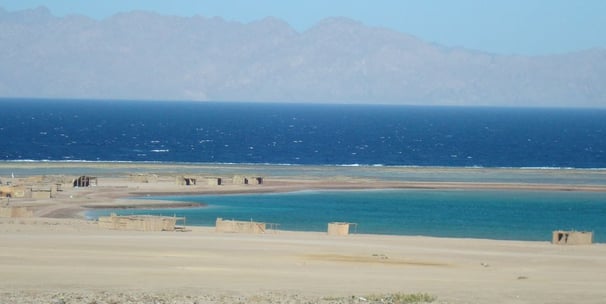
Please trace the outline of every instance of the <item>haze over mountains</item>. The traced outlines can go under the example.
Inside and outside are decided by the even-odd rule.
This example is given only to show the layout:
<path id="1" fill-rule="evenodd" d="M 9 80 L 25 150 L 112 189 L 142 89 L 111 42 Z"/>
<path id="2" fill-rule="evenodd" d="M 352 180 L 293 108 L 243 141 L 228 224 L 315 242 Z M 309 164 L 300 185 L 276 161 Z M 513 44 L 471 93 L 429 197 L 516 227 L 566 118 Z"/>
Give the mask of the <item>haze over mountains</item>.
<path id="1" fill-rule="evenodd" d="M 541 56 L 499 55 L 459 48 L 449 48 L 426 42 L 416 37 L 387 29 L 370 27 L 352 20 L 341 18 L 326 19 L 304 32 L 297 32 L 283 21 L 271 17 L 247 24 L 227 21 L 220 18 L 166 16 L 142 11 L 118 14 L 100 21 L 81 16 L 55 17 L 45 8 L 8 12 L 0 8 L 0 97 L 184 100 L 302 102 L 333 103 L 377 103 L 439 105 L 575 106 L 606 107 L 606 49 L 595 49 L 559 55 Z"/>

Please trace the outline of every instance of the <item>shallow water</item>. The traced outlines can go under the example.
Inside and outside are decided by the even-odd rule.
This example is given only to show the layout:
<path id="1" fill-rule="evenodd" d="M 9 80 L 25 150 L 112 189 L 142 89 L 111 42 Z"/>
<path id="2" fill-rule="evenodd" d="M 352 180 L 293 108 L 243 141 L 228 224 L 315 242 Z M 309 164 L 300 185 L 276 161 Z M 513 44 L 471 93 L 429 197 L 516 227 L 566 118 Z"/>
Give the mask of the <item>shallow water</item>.
<path id="1" fill-rule="evenodd" d="M 188 209 L 136 210 L 118 210 L 118 214 L 150 214 L 186 216 L 188 225 L 213 226 L 217 217 L 228 219 L 260 221 L 279 224 L 279 229 L 305 231 L 325 231 L 328 222 L 337 221 L 357 223 L 355 230 L 359 233 L 453 237 L 543 241 L 551 241 L 551 232 L 558 229 L 594 231 L 596 242 L 606 242 L 606 199 L 604 193 L 579 192 L 446 190 L 363 190 L 359 191 L 305 191 L 274 194 L 153 197 L 159 199 L 205 203 L 207 207 Z M 111 212 L 106 210 L 89 214 L 93 217 Z"/>

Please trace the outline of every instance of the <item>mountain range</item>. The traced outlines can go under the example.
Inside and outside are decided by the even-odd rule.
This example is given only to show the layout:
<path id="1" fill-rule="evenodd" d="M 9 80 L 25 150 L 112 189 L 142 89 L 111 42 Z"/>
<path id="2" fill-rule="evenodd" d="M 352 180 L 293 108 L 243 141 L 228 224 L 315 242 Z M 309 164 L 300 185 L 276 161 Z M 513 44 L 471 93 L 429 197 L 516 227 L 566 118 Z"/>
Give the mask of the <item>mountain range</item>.
<path id="1" fill-rule="evenodd" d="M 44 6 L 36 9 L 9 12 L 0 8 L 0 97 L 173 100 L 298 102 L 319 103 L 363 103 L 441 105 L 606 107 L 606 49 L 593 49 L 564 54 L 543 56 L 502 55 L 461 48 L 453 48 L 427 42 L 417 37 L 393 30 L 368 26 L 354 20 L 343 18 L 325 19 L 303 32 L 296 31 L 284 21 L 271 17 L 249 23 L 227 21 L 221 18 L 167 16 L 145 11 L 135 11 L 117 14 L 101 21 L 78 15 L 55 17 Z"/>

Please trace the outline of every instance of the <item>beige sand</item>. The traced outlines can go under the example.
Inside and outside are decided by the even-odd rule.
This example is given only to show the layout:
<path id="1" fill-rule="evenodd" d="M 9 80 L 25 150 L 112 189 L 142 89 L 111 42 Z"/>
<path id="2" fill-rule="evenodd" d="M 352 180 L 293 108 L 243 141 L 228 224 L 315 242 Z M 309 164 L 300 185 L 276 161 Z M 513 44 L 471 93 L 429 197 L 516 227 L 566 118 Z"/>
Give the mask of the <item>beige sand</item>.
<path id="1" fill-rule="evenodd" d="M 203 185 L 192 187 L 176 186 L 171 178 L 155 183 L 136 183 L 120 176 L 101 178 L 98 187 L 75 189 L 67 187 L 51 200 L 11 200 L 10 205 L 28 205 L 36 208 L 36 218 L 0 218 L 0 303 L 62 303 L 88 303 L 118 297 L 115 302 L 151 302 L 152 297 L 168 303 L 230 303 L 244 302 L 272 303 L 362 303 L 365 295 L 387 293 L 428 293 L 437 297 L 439 303 L 603 303 L 606 296 L 606 246 L 599 244 L 587 246 L 558 246 L 543 242 L 528 242 L 369 235 L 329 236 L 324 233 L 307 233 L 282 231 L 260 235 L 215 233 L 211 228 L 193 227 L 191 232 L 138 232 L 103 230 L 93 222 L 77 219 L 79 212 L 91 207 L 108 206 L 163 205 L 167 202 L 129 201 L 128 196 L 164 193 L 218 193 L 335 188 L 496 188 L 501 189 L 520 188 L 604 191 L 598 186 L 506 184 L 418 183 L 374 181 L 355 179 L 267 179 L 263 186 L 228 185 L 220 187 Z"/>
<path id="2" fill-rule="evenodd" d="M 332 237 L 322 233 L 279 232 L 260 235 L 215 233 L 211 228 L 198 228 L 191 232 L 133 232 L 101 230 L 89 221 L 38 219 L 0 219 L 0 297 L 27 291 L 29 296 L 62 292 L 91 293 L 105 291 L 112 293 L 142 292 L 152 294 L 173 293 L 181 295 L 237 295 L 248 296 L 273 292 L 298 295 L 309 298 L 345 296 L 397 292 L 413 293 L 424 292 L 437 296 L 440 302 L 455 303 L 602 303 L 606 296 L 606 246 L 558 246 L 547 243 L 368 235 L 352 235 L 345 237 Z"/>

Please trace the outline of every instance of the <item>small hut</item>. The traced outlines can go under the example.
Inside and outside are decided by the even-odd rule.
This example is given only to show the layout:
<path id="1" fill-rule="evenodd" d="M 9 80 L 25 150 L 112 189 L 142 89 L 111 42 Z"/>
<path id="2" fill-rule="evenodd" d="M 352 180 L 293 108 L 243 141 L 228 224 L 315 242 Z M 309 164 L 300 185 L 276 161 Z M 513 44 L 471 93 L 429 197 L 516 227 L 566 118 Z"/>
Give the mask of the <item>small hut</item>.
<path id="1" fill-rule="evenodd" d="M 585 231 L 569 231 L 557 230 L 553 231 L 552 238 L 552 243 L 560 245 L 588 245 L 593 243 L 593 232 Z"/>
<path id="2" fill-rule="evenodd" d="M 85 176 L 81 176 L 73 180 L 73 187 L 84 187 L 97 186 L 97 177 Z"/>
<path id="3" fill-rule="evenodd" d="M 328 235 L 346 236 L 350 234 L 350 226 L 358 227 L 356 226 L 358 225 L 354 223 L 340 222 L 330 222 L 332 223 L 328 223 L 328 227 L 327 231 Z"/>
<path id="4" fill-rule="evenodd" d="M 194 177 L 184 176 L 177 176 L 176 179 L 176 184 L 179 185 L 189 186 L 196 185 L 197 181 L 198 180 Z"/>
<path id="5" fill-rule="evenodd" d="M 218 186 L 222 185 L 222 178 L 218 177 L 211 177 L 207 178 L 207 184 L 210 186 Z"/>
<path id="6" fill-rule="evenodd" d="M 248 180 L 245 176 L 241 175 L 235 175 L 233 178 L 233 184 L 248 184 Z"/>
<path id="7" fill-rule="evenodd" d="M 255 176 L 257 177 L 249 177 L 249 183 L 255 185 L 259 185 L 263 184 L 263 177 Z"/>
<path id="8" fill-rule="evenodd" d="M 257 177 L 249 177 L 241 175 L 235 175 L 233 178 L 233 184 L 242 184 L 246 185 L 251 184 L 258 185 L 263 184 L 263 177 L 255 176 Z"/>

